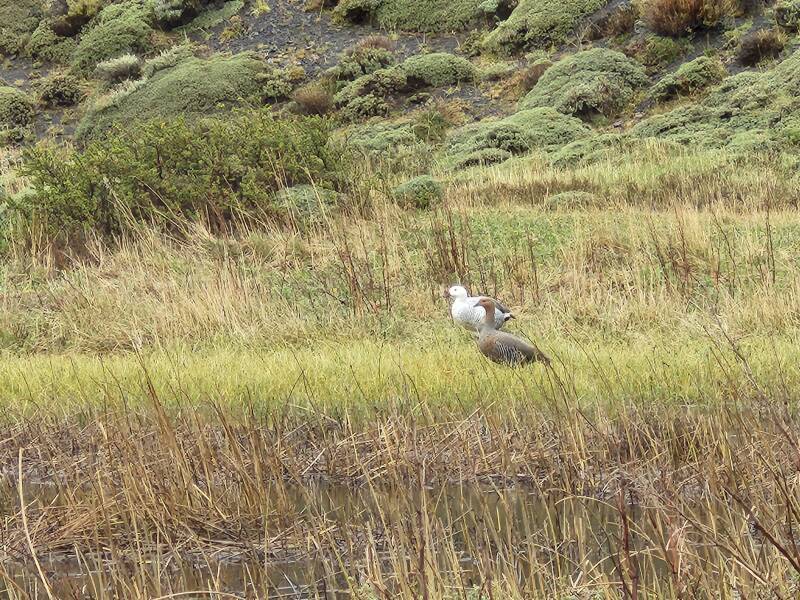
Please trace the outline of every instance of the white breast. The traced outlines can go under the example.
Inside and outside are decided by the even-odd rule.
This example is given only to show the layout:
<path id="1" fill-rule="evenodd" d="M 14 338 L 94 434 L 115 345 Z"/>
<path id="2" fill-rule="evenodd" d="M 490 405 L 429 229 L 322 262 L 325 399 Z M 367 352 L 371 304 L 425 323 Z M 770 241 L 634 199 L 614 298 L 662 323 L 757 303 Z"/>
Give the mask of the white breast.
<path id="1" fill-rule="evenodd" d="M 481 307 L 475 307 L 474 305 L 477 299 L 468 299 L 454 301 L 451 310 L 451 314 L 455 322 L 470 330 L 477 330 L 485 315 L 485 310 Z"/>

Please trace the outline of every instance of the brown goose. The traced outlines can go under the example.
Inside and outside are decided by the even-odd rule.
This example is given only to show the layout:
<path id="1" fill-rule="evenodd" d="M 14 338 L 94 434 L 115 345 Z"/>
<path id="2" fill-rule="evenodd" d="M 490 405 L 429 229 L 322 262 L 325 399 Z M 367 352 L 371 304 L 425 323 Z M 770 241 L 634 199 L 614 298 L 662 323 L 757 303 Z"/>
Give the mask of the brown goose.
<path id="1" fill-rule="evenodd" d="M 495 324 L 495 304 L 490 298 L 481 298 L 474 306 L 481 307 L 485 310 L 484 320 L 479 329 L 478 345 L 482 354 L 494 362 L 511 366 L 521 366 L 537 361 L 549 365 L 550 359 L 536 347 L 519 338 L 508 333 L 497 331 Z"/>

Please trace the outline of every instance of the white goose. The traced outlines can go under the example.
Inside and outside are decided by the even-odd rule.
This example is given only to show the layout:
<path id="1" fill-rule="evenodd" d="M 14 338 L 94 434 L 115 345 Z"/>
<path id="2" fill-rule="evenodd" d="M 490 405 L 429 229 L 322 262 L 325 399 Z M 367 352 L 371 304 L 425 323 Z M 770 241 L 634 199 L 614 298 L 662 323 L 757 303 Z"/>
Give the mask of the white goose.
<path id="1" fill-rule="evenodd" d="M 456 323 L 473 332 L 477 333 L 484 321 L 486 310 L 477 303 L 487 296 L 471 297 L 465 287 L 456 285 L 449 288 L 446 295 L 453 300 L 451 307 L 451 316 Z M 510 310 L 495 299 L 489 298 L 495 305 L 495 329 L 500 330 L 506 322 L 514 317 Z"/>

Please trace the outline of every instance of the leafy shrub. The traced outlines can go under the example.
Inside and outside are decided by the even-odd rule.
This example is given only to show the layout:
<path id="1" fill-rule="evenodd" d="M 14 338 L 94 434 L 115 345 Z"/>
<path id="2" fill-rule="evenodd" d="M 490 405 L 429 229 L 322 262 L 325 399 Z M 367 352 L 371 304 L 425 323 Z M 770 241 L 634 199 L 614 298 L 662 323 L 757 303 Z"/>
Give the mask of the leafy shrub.
<path id="1" fill-rule="evenodd" d="M 598 115 L 613 116 L 625 107 L 632 99 L 636 90 L 650 83 L 642 67 L 637 63 L 618 52 L 602 48 L 596 48 L 571 55 L 555 64 L 546 71 L 533 89 L 519 104 L 522 109 L 551 106 L 563 113 L 588 118 Z"/>
<path id="2" fill-rule="evenodd" d="M 698 92 L 718 83 L 728 74 L 720 59 L 702 56 L 694 60 L 684 64 L 676 71 L 667 75 L 653 87 L 650 94 L 653 99 L 661 101 L 671 99 L 680 95 L 686 95 Z"/>
<path id="3" fill-rule="evenodd" d="M 241 53 L 232 56 L 216 55 L 207 60 L 192 57 L 179 62 L 176 66 L 157 71 L 151 78 L 138 84 L 129 92 L 91 110 L 79 125 L 76 133 L 80 137 L 96 135 L 108 129 L 115 123 L 135 123 L 151 118 L 170 120 L 179 115 L 196 116 L 213 112 L 223 106 L 238 105 L 244 100 L 260 101 L 264 92 L 264 83 L 269 84 L 269 93 L 274 92 L 276 75 L 260 60 L 250 53 Z"/>
<path id="4" fill-rule="evenodd" d="M 128 54 L 99 63 L 95 69 L 94 76 L 110 84 L 115 84 L 125 80 L 138 78 L 141 74 L 142 66 L 139 58 L 134 55 Z"/>
<path id="5" fill-rule="evenodd" d="M 20 142 L 29 134 L 28 127 L 33 121 L 35 115 L 33 102 L 25 94 L 16 88 L 0 85 L 0 147 L 10 142 Z"/>
<path id="6" fill-rule="evenodd" d="M 334 189 L 340 182 L 344 165 L 342 154 L 329 142 L 329 124 L 320 118 L 276 119 L 267 111 L 239 111 L 223 119 L 212 118 L 191 122 L 179 117 L 166 123 L 150 122 L 139 125 L 134 133 L 118 129 L 103 139 L 92 141 L 81 151 L 41 143 L 27 151 L 24 173 L 32 182 L 35 195 L 14 208 L 28 220 L 37 222 L 52 236 L 79 236 L 86 229 L 93 229 L 109 239 L 125 232 L 132 222 L 152 223 L 168 229 L 182 219 L 202 219 L 218 230 L 227 230 L 248 217 L 269 217 L 283 221 L 289 216 L 275 202 L 275 193 L 286 187 L 312 183 L 321 188 Z"/>
<path id="7" fill-rule="evenodd" d="M 158 72 L 175 66 L 185 60 L 194 57 L 195 47 L 190 43 L 185 43 L 173 46 L 163 51 L 159 54 L 145 61 L 142 70 L 142 77 L 149 78 Z"/>
<path id="8" fill-rule="evenodd" d="M 356 23 L 374 23 L 385 29 L 424 32 L 440 32 L 461 31 L 483 14 L 480 6 L 484 0 L 452 0 L 445 2 L 438 0 L 340 0 L 334 12 L 335 16 L 343 20 Z"/>
<path id="9" fill-rule="evenodd" d="M 75 77 L 67 74 L 55 74 L 36 82 L 34 88 L 38 95 L 41 103 L 49 107 L 63 107 L 74 106 L 80 101 L 82 94 L 79 80 Z"/>
<path id="10" fill-rule="evenodd" d="M 323 219 L 325 214 L 335 210 L 340 200 L 341 195 L 335 191 L 308 184 L 300 184 L 280 190 L 272 197 L 272 211 L 280 215 L 285 215 L 284 220 L 305 224 L 318 223 Z"/>
<path id="11" fill-rule="evenodd" d="M 126 54 L 143 54 L 150 50 L 150 41 L 153 30 L 150 24 L 150 12 L 143 0 L 128 0 L 121 4 L 114 4 L 105 8 L 94 18 L 81 38 L 73 55 L 72 64 L 75 70 L 87 75 L 101 62 Z"/>
<path id="12" fill-rule="evenodd" d="M 559 168 L 573 168 L 591 164 L 609 155 L 610 150 L 619 153 L 623 148 L 631 143 L 625 136 L 618 134 L 600 134 L 582 138 L 565 145 L 550 154 L 550 165 Z"/>
<path id="13" fill-rule="evenodd" d="M 439 52 L 435 53 L 422 54 L 409 57 L 399 66 L 405 73 L 407 80 L 407 88 L 414 89 L 425 86 L 440 87 L 477 79 L 478 72 L 474 65 L 467 60 L 448 53 Z"/>
<path id="14" fill-rule="evenodd" d="M 5 86 L 0 86 L 0 129 L 17 127 L 29 125 L 33 120 L 35 115 L 34 104 L 25 93 L 13 87 Z"/>
<path id="15" fill-rule="evenodd" d="M 359 151 L 368 156 L 390 155 L 399 152 L 402 148 L 411 147 L 419 144 L 420 140 L 413 130 L 411 125 L 407 123 L 396 124 L 392 123 L 379 122 L 362 125 L 353 129 L 347 138 L 347 145 Z"/>
<path id="16" fill-rule="evenodd" d="M 50 23 L 46 21 L 42 21 L 37 28 L 31 35 L 25 49 L 27 54 L 35 59 L 62 64 L 68 64 L 72 54 L 77 46 L 75 40 L 57 35 L 52 28 Z"/>
<path id="17" fill-rule="evenodd" d="M 383 98 L 370 94 L 369 95 L 356 97 L 346 103 L 340 111 L 342 118 L 348 121 L 357 121 L 374 116 L 386 116 L 389 112 L 389 105 Z"/>
<path id="18" fill-rule="evenodd" d="M 626 47 L 626 54 L 633 56 L 648 68 L 650 72 L 658 71 L 680 59 L 691 50 L 691 43 L 687 40 L 677 40 L 672 38 L 655 35 L 649 35 L 643 38 L 638 38 Z"/>
<path id="19" fill-rule="evenodd" d="M 711 89 L 708 95 L 699 102 L 648 118 L 637 124 L 632 130 L 633 136 L 645 138 L 660 138 L 701 148 L 719 148 L 727 146 L 734 136 L 749 131 L 764 130 L 776 141 L 784 140 L 786 131 L 797 126 L 795 115 L 800 108 L 800 52 L 797 51 L 788 58 L 770 70 L 762 72 L 744 72 L 725 78 L 719 86 Z"/>
<path id="20" fill-rule="evenodd" d="M 795 31 L 800 27 L 800 0 L 783 0 L 775 6 L 775 18 L 778 25 L 790 30 Z"/>
<path id="21" fill-rule="evenodd" d="M 314 82 L 298 88 L 292 95 L 292 99 L 296 103 L 298 112 L 307 115 L 323 115 L 329 112 L 333 104 L 333 96 L 331 92 L 330 87 L 323 82 Z"/>
<path id="22" fill-rule="evenodd" d="M 766 59 L 773 59 L 778 57 L 782 52 L 786 43 L 786 37 L 784 33 L 777 29 L 762 29 L 744 36 L 737 51 L 737 60 L 742 64 L 746 66 L 754 66 Z"/>
<path id="23" fill-rule="evenodd" d="M 736 0 L 644 0 L 642 4 L 642 16 L 647 25 L 654 31 L 660 34 L 676 37 L 683 36 L 691 31 L 705 27 L 713 27 L 728 17 L 734 16 L 738 9 Z"/>
<path id="24" fill-rule="evenodd" d="M 606 0 L 520 0 L 507 20 L 500 23 L 496 29 L 486 36 L 484 46 L 491 51 L 509 53 L 531 48 L 544 48 L 562 43 L 573 31 L 582 18 L 601 8 L 606 4 Z"/>
<path id="25" fill-rule="evenodd" d="M 591 131 L 579 119 L 559 113 L 549 106 L 521 111 L 498 121 L 485 121 L 463 127 L 452 134 L 445 154 L 455 166 L 462 167 L 483 162 L 490 156 L 494 158 L 525 154 L 535 149 L 546 151 L 553 151 L 571 142 L 592 135 Z M 498 150 L 508 154 L 498 154 Z M 484 152 L 491 148 L 491 153 Z"/>
<path id="26" fill-rule="evenodd" d="M 423 175 L 414 178 L 400 185 L 393 190 L 393 196 L 398 205 L 405 208 L 424 209 L 430 208 L 440 203 L 444 197 L 444 190 L 443 186 L 429 175 Z"/>
<path id="27" fill-rule="evenodd" d="M 200 13 L 182 29 L 186 31 L 197 31 L 210 29 L 226 21 L 230 20 L 241 12 L 245 4 L 244 0 L 230 0 L 222 4 L 219 9 L 206 10 Z M 204 2 L 204 4 L 209 4 L 214 5 L 214 2 Z M 193 14 L 198 11 L 194 11 L 190 14 Z"/>
<path id="28" fill-rule="evenodd" d="M 42 17 L 41 3 L 37 0 L 0 0 L 0 53 L 15 54 L 21 53 L 25 45 L 27 38 L 37 27 Z"/>
<path id="29" fill-rule="evenodd" d="M 328 71 L 329 75 L 335 79 L 351 81 L 379 70 L 394 65 L 395 59 L 392 51 L 383 47 L 359 44 L 344 54 L 339 63 Z"/>

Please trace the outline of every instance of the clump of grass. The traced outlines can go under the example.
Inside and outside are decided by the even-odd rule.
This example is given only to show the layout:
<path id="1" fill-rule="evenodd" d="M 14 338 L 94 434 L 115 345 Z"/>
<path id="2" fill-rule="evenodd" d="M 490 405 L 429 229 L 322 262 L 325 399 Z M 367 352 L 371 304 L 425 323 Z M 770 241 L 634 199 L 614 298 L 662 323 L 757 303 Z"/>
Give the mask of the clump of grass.
<path id="1" fill-rule="evenodd" d="M 642 4 L 642 17 L 651 29 L 659 34 L 677 37 L 683 36 L 696 29 L 715 26 L 727 18 L 734 16 L 738 9 L 737 2 L 733 0 L 645 0 Z"/>
<path id="2" fill-rule="evenodd" d="M 737 60 L 742 64 L 746 66 L 754 66 L 767 59 L 773 59 L 778 58 L 785 48 L 786 42 L 786 35 L 778 29 L 762 29 L 747 35 L 742 38 L 736 53 Z"/>

